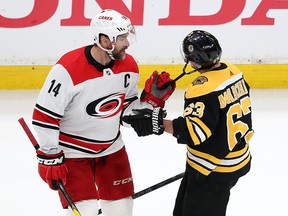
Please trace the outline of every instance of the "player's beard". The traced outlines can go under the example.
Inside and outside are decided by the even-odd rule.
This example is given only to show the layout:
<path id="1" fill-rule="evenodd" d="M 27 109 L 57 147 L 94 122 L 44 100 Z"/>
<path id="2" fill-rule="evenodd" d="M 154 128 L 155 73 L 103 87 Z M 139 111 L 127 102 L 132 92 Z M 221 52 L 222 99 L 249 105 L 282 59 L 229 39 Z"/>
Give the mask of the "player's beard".
<path id="1" fill-rule="evenodd" d="M 116 50 L 112 51 L 112 56 L 113 54 L 114 59 L 122 60 L 125 59 L 126 55 L 126 54 L 125 50 L 128 48 L 124 48 L 120 50 Z"/>

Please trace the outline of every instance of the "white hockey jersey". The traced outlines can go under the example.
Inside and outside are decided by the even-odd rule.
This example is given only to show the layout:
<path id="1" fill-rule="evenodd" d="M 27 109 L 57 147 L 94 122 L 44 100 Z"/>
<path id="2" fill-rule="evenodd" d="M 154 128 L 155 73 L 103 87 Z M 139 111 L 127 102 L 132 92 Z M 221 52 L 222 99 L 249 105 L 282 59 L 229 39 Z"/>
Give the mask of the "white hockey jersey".
<path id="1" fill-rule="evenodd" d="M 52 67 L 40 92 L 33 114 L 33 127 L 36 133 L 41 150 L 46 153 L 56 153 L 63 149 L 66 158 L 99 157 L 113 153 L 122 148 L 124 144 L 120 132 L 120 118 L 122 114 L 129 114 L 133 108 L 142 108 L 147 107 L 152 108 L 152 106 L 146 103 L 141 103 L 138 98 L 138 93 L 139 69 L 133 57 L 126 53 L 126 59 L 113 61 L 107 66 L 99 65 L 90 54 L 92 44 L 72 51 L 66 54 Z"/>

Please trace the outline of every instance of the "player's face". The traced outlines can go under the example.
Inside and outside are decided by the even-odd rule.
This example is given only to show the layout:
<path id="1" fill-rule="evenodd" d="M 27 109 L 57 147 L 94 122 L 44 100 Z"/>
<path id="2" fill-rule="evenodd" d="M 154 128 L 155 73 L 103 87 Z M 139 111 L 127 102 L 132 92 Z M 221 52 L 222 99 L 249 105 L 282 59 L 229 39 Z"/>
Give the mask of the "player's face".
<path id="1" fill-rule="evenodd" d="M 116 42 L 115 47 L 112 53 L 113 53 L 113 57 L 120 60 L 125 59 L 126 55 L 126 50 L 130 45 L 129 40 L 128 42 L 128 37 L 129 33 L 125 33 L 127 34 L 119 35 L 117 38 Z"/>
<path id="2" fill-rule="evenodd" d="M 193 69 L 197 69 L 201 68 L 201 65 L 198 64 L 194 62 L 191 61 L 189 62 Z"/>

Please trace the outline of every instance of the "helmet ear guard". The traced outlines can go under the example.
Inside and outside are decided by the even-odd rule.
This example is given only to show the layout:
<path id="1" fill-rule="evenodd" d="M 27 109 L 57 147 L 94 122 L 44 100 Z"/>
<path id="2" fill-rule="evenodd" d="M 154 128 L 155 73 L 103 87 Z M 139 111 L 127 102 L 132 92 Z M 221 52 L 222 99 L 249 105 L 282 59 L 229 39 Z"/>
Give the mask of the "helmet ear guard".
<path id="1" fill-rule="evenodd" d="M 211 67 L 219 61 L 220 61 L 222 50 L 218 41 L 213 35 L 208 32 L 200 30 L 195 30 L 188 34 L 184 39 L 182 43 L 181 50 L 182 55 L 184 59 L 185 63 L 192 62 L 197 69 L 204 68 L 209 68 Z"/>

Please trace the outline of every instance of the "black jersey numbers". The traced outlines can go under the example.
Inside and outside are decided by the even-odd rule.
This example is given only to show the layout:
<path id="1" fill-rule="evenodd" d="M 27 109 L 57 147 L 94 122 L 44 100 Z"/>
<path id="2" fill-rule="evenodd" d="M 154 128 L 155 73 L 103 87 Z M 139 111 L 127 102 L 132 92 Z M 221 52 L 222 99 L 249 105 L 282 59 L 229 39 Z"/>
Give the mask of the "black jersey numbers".
<path id="1" fill-rule="evenodd" d="M 247 96 L 240 100 L 240 102 L 235 104 L 230 107 L 226 115 L 227 119 L 227 130 L 228 146 L 231 151 L 238 142 L 237 137 L 236 139 L 236 134 L 241 134 L 241 137 L 246 136 L 250 136 L 250 134 L 246 132 L 250 131 L 249 130 L 249 127 L 247 123 L 242 121 L 242 117 L 251 113 L 250 106 L 251 108 L 251 102 L 249 97 Z M 243 138 L 248 141 L 246 137 Z"/>
<path id="2" fill-rule="evenodd" d="M 59 94 L 59 91 L 61 87 L 61 83 L 56 83 L 56 81 L 54 78 L 51 82 L 51 85 L 48 91 L 48 93 L 49 93 L 53 92 L 55 97 Z"/>

